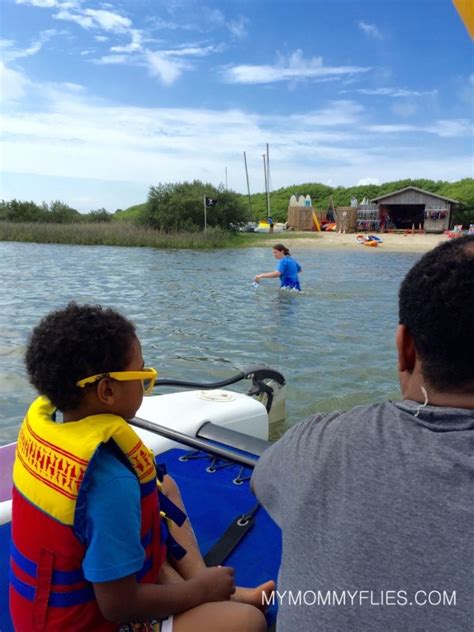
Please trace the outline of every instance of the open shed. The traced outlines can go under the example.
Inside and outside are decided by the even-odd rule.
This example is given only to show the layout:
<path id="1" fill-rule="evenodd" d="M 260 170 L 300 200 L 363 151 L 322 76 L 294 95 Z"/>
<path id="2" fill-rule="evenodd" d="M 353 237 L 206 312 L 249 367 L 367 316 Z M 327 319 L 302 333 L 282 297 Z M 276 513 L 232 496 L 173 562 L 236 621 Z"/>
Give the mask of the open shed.
<path id="1" fill-rule="evenodd" d="M 372 199 L 371 202 L 378 206 L 380 222 L 398 229 L 409 229 L 413 227 L 423 229 L 428 233 L 441 233 L 450 227 L 453 208 L 461 202 L 412 186 Z"/>

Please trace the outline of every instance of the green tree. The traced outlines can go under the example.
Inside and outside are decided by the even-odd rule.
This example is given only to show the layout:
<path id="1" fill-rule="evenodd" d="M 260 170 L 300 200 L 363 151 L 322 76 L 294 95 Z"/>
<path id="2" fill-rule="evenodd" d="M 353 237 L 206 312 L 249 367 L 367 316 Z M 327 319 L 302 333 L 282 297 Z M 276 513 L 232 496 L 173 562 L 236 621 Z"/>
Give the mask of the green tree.
<path id="1" fill-rule="evenodd" d="M 2 219 L 13 222 L 37 222 L 46 221 L 47 208 L 42 207 L 31 201 L 19 201 L 15 199 L 8 202 L 2 202 L 1 215 L 2 213 Z"/>
<path id="2" fill-rule="evenodd" d="M 276 190 L 271 192 L 271 214 L 276 221 L 286 221 L 288 204 L 291 195 L 310 195 L 314 207 L 324 210 L 330 206 L 330 198 L 332 194 L 334 206 L 348 206 L 353 196 L 360 202 L 364 198 L 372 199 L 411 186 L 415 187 L 457 200 L 461 203 L 461 207 L 456 208 L 453 215 L 453 223 L 463 223 L 465 227 L 469 224 L 474 222 L 474 179 L 466 178 L 455 182 L 437 181 L 426 179 L 406 179 L 388 182 L 378 185 L 374 184 L 332 188 L 320 183 L 309 183 L 294 185 Z M 251 195 L 251 201 L 254 218 L 263 219 L 267 216 L 266 203 L 266 196 L 263 192 Z"/>
<path id="3" fill-rule="evenodd" d="M 81 216 L 84 222 L 100 223 L 108 222 L 112 221 L 113 215 L 107 212 L 105 208 L 101 208 L 99 209 L 90 211 L 90 212 Z"/>
<path id="4" fill-rule="evenodd" d="M 63 202 L 59 201 L 54 201 L 50 203 L 48 221 L 55 223 L 71 223 L 81 221 L 81 217 L 80 213 Z"/>
<path id="5" fill-rule="evenodd" d="M 192 182 L 176 183 L 161 183 L 157 186 L 150 187 L 147 203 L 138 216 L 139 222 L 146 225 L 165 232 L 202 230 L 204 226 L 204 196 L 217 200 L 217 204 L 207 209 L 207 225 L 228 228 L 230 224 L 238 224 L 248 219 L 248 211 L 242 196 L 236 193 L 222 188 L 217 189 L 211 185 L 196 180 Z"/>

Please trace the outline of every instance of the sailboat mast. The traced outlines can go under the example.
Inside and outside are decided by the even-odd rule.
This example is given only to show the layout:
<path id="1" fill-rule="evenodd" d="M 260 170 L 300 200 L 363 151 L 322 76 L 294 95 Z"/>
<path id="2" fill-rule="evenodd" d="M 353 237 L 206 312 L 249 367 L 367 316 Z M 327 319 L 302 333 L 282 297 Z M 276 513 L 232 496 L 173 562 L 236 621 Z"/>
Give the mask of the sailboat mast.
<path id="1" fill-rule="evenodd" d="M 247 164 L 246 153 L 245 151 L 243 152 L 244 158 L 244 162 L 246 175 L 247 187 L 248 194 L 249 212 L 249 219 L 253 219 L 252 214 L 251 199 L 249 181 L 248 171 Z"/>
<path id="2" fill-rule="evenodd" d="M 266 189 L 267 197 L 267 217 L 271 217 L 270 198 L 270 174 L 269 151 L 269 145 L 267 142 L 266 147 L 266 179 L 267 185 Z"/>
<path id="3" fill-rule="evenodd" d="M 266 157 L 266 153 L 262 154 L 264 168 L 265 188 L 266 198 L 267 214 L 267 218 L 268 216 L 268 185 L 267 174 Z"/>

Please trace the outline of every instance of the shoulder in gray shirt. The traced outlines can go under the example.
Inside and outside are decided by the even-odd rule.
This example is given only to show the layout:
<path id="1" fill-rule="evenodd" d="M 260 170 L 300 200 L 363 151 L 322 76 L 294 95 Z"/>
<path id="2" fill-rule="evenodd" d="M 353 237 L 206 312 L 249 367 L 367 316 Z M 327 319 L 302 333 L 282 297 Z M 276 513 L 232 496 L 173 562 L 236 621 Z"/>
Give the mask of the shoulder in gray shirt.
<path id="1" fill-rule="evenodd" d="M 353 408 L 350 412 L 315 415 L 297 424 L 263 454 L 256 467 L 252 481 L 257 497 L 283 531 L 283 553 L 276 598 L 279 603 L 278 632 L 380 632 L 403 631 L 452 632 L 474 630 L 474 422 L 474 410 L 425 407 L 416 418 L 417 402 L 406 401 Z"/>

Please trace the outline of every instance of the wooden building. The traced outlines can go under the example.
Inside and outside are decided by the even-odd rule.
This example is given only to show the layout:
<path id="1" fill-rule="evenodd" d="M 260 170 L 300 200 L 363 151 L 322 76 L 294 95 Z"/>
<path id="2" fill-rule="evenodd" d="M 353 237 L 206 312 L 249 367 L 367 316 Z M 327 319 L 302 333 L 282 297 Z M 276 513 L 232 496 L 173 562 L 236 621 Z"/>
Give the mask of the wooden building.
<path id="1" fill-rule="evenodd" d="M 296 195 L 292 195 L 289 202 L 287 220 L 288 228 L 293 230 L 302 231 L 308 231 L 313 230 L 314 225 L 313 218 L 313 212 L 314 210 L 311 199 L 309 195 L 304 196 L 300 195 L 297 199 Z"/>
<path id="2" fill-rule="evenodd" d="M 335 208 L 336 220 L 336 232 L 347 232 L 351 233 L 356 231 L 357 225 L 357 208 L 352 206 L 339 206 Z"/>
<path id="3" fill-rule="evenodd" d="M 461 202 L 412 186 L 402 189 L 373 199 L 370 201 L 378 206 L 380 224 L 397 229 L 410 229 L 414 226 L 416 230 L 420 228 L 429 233 L 441 233 L 450 228 L 453 208 Z"/>

